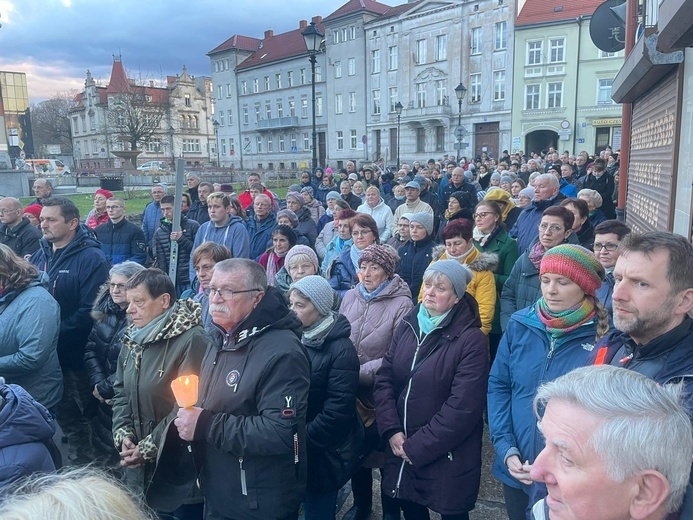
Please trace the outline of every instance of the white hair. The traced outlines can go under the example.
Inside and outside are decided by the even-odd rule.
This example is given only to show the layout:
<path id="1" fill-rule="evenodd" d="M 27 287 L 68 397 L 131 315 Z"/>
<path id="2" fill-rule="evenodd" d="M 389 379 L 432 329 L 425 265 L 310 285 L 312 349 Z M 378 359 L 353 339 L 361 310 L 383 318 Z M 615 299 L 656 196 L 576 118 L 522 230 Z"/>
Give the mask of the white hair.
<path id="1" fill-rule="evenodd" d="M 560 185 L 558 179 L 554 174 L 548 173 L 541 173 L 543 174 L 539 174 L 535 179 L 535 182 L 544 180 L 548 181 L 551 186 L 555 188 L 559 188 Z"/>
<path id="2" fill-rule="evenodd" d="M 534 401 L 535 414 L 540 418 L 540 413 L 553 398 L 581 408 L 601 420 L 602 424 L 592 433 L 591 444 L 597 454 L 605 464 L 608 476 L 615 482 L 621 482 L 645 470 L 658 470 L 668 481 L 670 488 L 669 496 L 664 504 L 668 512 L 676 512 L 681 505 L 689 480 L 693 455 L 693 428 L 684 404 L 684 389 L 682 384 L 660 385 L 645 376 L 631 370 L 605 365 L 579 368 L 540 387 Z"/>
<path id="3" fill-rule="evenodd" d="M 590 199 L 594 207 L 597 209 L 601 207 L 603 203 L 603 199 L 601 195 L 598 191 L 591 189 L 581 189 L 578 193 L 578 198 L 584 196 Z"/>

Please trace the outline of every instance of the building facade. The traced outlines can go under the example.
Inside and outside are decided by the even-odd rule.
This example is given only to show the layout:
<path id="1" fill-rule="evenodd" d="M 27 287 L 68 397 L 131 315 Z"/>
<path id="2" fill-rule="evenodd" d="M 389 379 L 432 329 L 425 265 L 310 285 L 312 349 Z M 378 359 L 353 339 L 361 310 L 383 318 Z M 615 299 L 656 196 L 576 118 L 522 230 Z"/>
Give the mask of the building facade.
<path id="1" fill-rule="evenodd" d="M 546 3 L 540 0 L 525 0 L 515 24 L 515 57 L 513 98 L 512 151 L 522 150 L 527 153 L 539 152 L 552 146 L 561 151 L 567 150 L 573 154 L 585 150 L 590 154 L 599 152 L 609 146 L 616 150 L 620 149 L 622 108 L 612 100 L 612 84 L 623 62 L 623 52 L 605 53 L 596 47 L 590 37 L 590 17 L 603 0 L 579 0 L 564 3 L 560 10 L 546 9 Z"/>
<path id="2" fill-rule="evenodd" d="M 30 109 L 26 73 L 0 71 L 0 152 L 8 152 L 12 159 L 20 158 L 23 151 L 27 158 L 34 156 L 34 147 L 31 126 Z"/>

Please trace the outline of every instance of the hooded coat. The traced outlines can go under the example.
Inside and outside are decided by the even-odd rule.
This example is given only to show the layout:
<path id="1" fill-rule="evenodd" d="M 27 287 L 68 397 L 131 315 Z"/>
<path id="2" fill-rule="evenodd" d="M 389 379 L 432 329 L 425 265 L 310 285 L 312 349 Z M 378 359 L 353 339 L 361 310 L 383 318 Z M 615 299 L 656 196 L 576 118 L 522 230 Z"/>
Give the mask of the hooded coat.
<path id="1" fill-rule="evenodd" d="M 91 313 L 93 303 L 103 283 L 107 280 L 110 265 L 100 247 L 100 243 L 87 232 L 86 226 L 80 224 L 72 241 L 66 246 L 54 252 L 51 244 L 43 237 L 40 242 L 42 247 L 31 257 L 31 263 L 48 274 L 50 292 L 59 304 L 61 321 L 58 343 L 58 351 L 61 367 L 78 370 L 83 368 L 84 348 L 93 324 Z"/>
<path id="2" fill-rule="evenodd" d="M 382 490 L 388 496 L 420 504 L 444 515 L 460 514 L 474 508 L 480 484 L 483 417 L 488 378 L 487 339 L 480 329 L 481 324 L 475 300 L 466 293 L 436 328 L 421 340 L 417 316 L 419 305 L 396 328 L 391 346 L 376 377 L 375 394 L 378 431 L 387 440 L 399 431 L 405 434 L 404 450 L 412 464 L 394 455 L 387 445 Z"/>
<path id="3" fill-rule="evenodd" d="M 47 445 L 51 440 L 56 430 L 54 421 L 46 409 L 32 398 L 27 391 L 18 385 L 8 384 L 0 386 L 0 496 L 6 491 L 12 489 L 10 485 L 20 479 L 38 472 L 52 472 L 56 469 Z"/>
<path id="4" fill-rule="evenodd" d="M 250 238 L 243 219 L 237 216 L 231 215 L 227 223 L 221 226 L 217 226 L 214 222 L 210 221 L 201 225 L 194 239 L 194 243 L 192 249 L 193 252 L 198 246 L 207 241 L 211 241 L 227 247 L 231 252 L 233 258 L 249 258 L 250 252 Z M 196 277 L 191 255 L 189 270 L 189 276 L 191 283 Z"/>
<path id="5" fill-rule="evenodd" d="M 195 448 L 202 465 L 200 479 L 207 507 L 216 514 L 240 520 L 282 518 L 297 511 L 304 497 L 306 481 L 306 442 L 305 429 L 311 372 L 309 359 L 301 343 L 301 322 L 287 307 L 283 296 L 274 287 L 269 287 L 254 311 L 233 330 L 228 332 L 218 325 L 201 367 L 199 407 L 204 408 L 198 419 L 194 434 Z"/>
<path id="6" fill-rule="evenodd" d="M 382 198 L 381 198 L 375 208 L 371 208 L 366 202 L 358 207 L 357 212 L 370 215 L 375 221 L 378 227 L 380 242 L 385 243 L 390 238 L 392 230 L 394 217 L 392 211 Z"/>

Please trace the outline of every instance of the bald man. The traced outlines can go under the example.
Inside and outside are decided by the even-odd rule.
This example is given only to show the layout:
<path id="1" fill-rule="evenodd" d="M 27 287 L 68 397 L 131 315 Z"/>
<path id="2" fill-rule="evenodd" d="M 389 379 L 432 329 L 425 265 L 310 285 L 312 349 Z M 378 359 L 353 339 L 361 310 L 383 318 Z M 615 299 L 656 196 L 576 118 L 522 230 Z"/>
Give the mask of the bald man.
<path id="1" fill-rule="evenodd" d="M 0 243 L 4 244 L 11 248 L 15 254 L 21 257 L 32 254 L 39 249 L 39 241 L 42 235 L 40 230 L 32 225 L 27 218 L 23 216 L 23 209 L 22 205 L 18 199 L 11 197 L 6 197 L 0 201 Z"/>

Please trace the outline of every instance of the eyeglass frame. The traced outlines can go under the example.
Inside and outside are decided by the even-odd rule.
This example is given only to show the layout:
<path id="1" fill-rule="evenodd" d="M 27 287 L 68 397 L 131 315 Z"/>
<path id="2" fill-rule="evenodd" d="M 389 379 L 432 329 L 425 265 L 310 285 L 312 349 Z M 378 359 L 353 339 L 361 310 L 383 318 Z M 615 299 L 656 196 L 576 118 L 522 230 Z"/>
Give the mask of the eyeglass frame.
<path id="1" fill-rule="evenodd" d="M 601 252 L 603 248 L 604 249 L 608 252 L 612 252 L 616 250 L 620 247 L 620 244 L 606 243 L 607 244 L 598 243 L 598 242 L 593 244 L 593 251 L 596 252 Z"/>
<path id="2" fill-rule="evenodd" d="M 235 294 L 239 294 L 252 292 L 256 291 L 263 292 L 263 290 L 258 288 L 243 290 L 235 291 L 230 289 L 222 288 L 218 289 L 210 286 L 208 287 L 210 300 L 212 299 L 215 293 L 224 301 L 228 301 L 232 300 Z M 231 294 L 227 299 L 222 293 L 222 291 Z"/>
<path id="3" fill-rule="evenodd" d="M 538 226 L 539 231 L 545 233 L 549 230 L 550 234 L 565 232 L 565 228 L 560 227 L 558 224 L 551 224 L 551 225 L 544 223 L 540 223 Z"/>
<path id="4" fill-rule="evenodd" d="M 109 287 L 111 290 L 116 289 L 117 289 L 120 291 L 124 290 L 127 284 L 109 282 Z"/>

